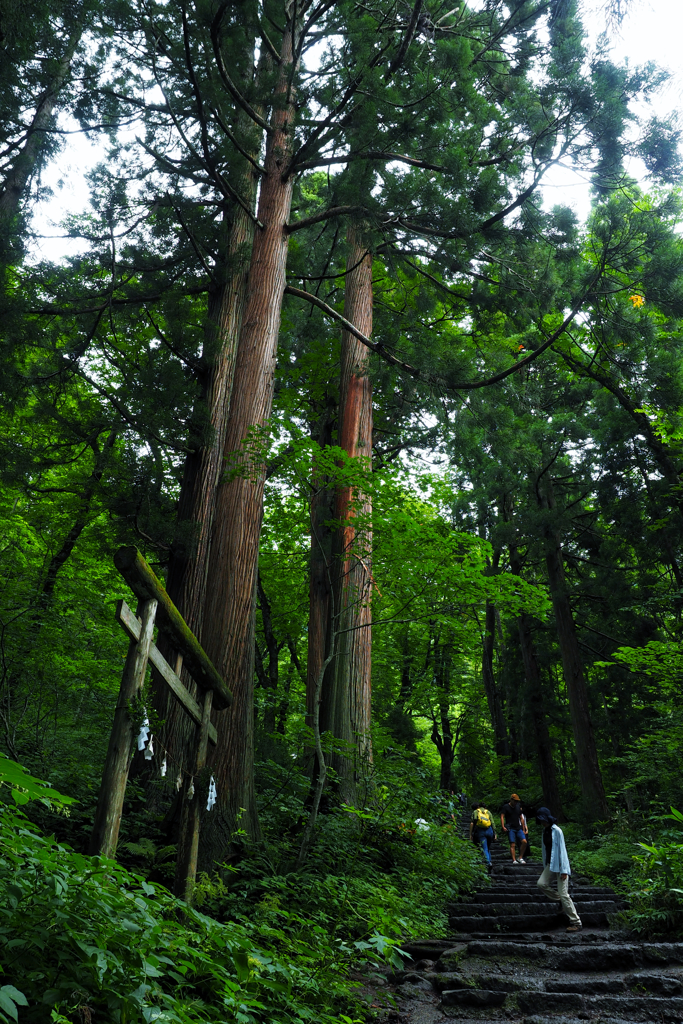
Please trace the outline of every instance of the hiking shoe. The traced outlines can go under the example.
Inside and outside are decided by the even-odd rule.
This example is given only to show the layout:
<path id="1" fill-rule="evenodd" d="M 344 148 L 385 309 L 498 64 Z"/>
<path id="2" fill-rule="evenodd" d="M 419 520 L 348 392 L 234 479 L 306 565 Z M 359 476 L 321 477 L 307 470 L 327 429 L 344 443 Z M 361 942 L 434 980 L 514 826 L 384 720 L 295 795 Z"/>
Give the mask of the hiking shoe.
<path id="1" fill-rule="evenodd" d="M 525 859 L 520 857 L 518 861 L 519 864 L 526 864 L 526 860 Z"/>
<path id="2" fill-rule="evenodd" d="M 582 925 L 580 924 L 575 924 L 567 927 L 566 930 L 568 932 L 578 932 L 582 930 Z"/>
<path id="3" fill-rule="evenodd" d="M 513 860 L 512 863 L 512 865 L 516 865 L 520 862 L 516 860 Z"/>

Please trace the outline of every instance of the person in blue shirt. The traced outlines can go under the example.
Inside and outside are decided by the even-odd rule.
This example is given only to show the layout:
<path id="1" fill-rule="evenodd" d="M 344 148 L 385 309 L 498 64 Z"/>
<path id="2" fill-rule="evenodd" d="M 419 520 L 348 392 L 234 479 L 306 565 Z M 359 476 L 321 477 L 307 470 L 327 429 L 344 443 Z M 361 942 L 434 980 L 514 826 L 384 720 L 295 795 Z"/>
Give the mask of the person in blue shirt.
<path id="1" fill-rule="evenodd" d="M 542 849 L 544 869 L 536 884 L 549 899 L 560 903 L 563 911 L 569 919 L 568 932 L 578 932 L 583 926 L 568 891 L 569 879 L 571 870 L 563 833 L 557 824 L 557 820 L 546 807 L 540 807 L 536 814 L 536 822 L 543 826 Z"/>

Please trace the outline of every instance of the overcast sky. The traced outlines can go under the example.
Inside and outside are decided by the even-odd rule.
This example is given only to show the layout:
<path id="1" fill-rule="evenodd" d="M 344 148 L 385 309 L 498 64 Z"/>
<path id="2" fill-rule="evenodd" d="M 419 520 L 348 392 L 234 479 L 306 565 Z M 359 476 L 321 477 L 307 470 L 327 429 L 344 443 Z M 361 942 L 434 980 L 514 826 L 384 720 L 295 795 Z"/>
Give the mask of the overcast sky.
<path id="1" fill-rule="evenodd" d="M 672 79 L 652 107 L 661 116 L 680 109 L 683 104 L 683 0 L 631 0 L 629 13 L 620 30 L 609 33 L 613 59 L 618 62 L 625 61 L 633 66 L 652 61 L 671 70 Z M 76 244 L 60 237 L 59 222 L 64 215 L 83 211 L 87 190 L 84 174 L 102 158 L 103 149 L 78 135 L 73 135 L 56 161 L 43 173 L 43 182 L 54 188 L 54 198 L 48 203 L 43 203 L 34 220 L 34 227 L 47 237 L 39 241 L 35 255 L 39 258 L 56 259 L 75 250 Z M 556 168 L 549 177 L 544 192 L 544 201 L 548 207 L 562 202 L 572 205 L 583 218 L 589 208 L 589 191 L 586 183 L 571 173 Z M 593 46 L 605 26 L 604 8 L 607 0 L 584 0 L 583 4 L 586 28 Z M 639 167 L 632 166 L 630 172 L 639 175 Z"/>

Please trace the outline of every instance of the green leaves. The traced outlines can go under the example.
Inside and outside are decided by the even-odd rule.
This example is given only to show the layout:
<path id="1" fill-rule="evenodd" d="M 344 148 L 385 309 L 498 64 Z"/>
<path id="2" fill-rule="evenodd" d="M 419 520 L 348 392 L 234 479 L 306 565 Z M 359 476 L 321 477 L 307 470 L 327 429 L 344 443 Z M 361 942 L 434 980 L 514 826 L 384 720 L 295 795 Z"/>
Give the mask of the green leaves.
<path id="1" fill-rule="evenodd" d="M 174 898 L 161 886 L 151 885 L 111 860 L 85 857 L 31 829 L 19 810 L 0 806 L 0 975 L 11 976 L 17 987 L 6 985 L 0 989 L 0 1024 L 14 1024 L 18 1007 L 29 1006 L 44 1015 L 49 1007 L 54 1024 L 70 1024 L 83 1010 L 129 1024 L 266 1024 L 332 1024 L 339 1019 L 331 1003 L 348 1006 L 350 999 L 346 973 L 348 964 L 362 953 L 357 949 L 344 950 L 328 940 L 325 930 L 299 916 L 290 936 L 260 914 L 253 923 L 219 923 Z M 366 951 L 381 955 L 386 941 L 372 930 Z"/>
<path id="2" fill-rule="evenodd" d="M 8 758 L 4 753 L 0 752 L 0 786 L 8 787 L 15 804 L 21 806 L 32 800 L 39 800 L 47 806 L 63 809 L 76 802 L 75 798 L 67 796 L 50 787 L 47 783 L 42 782 L 31 775 L 20 765 Z"/>
<path id="3" fill-rule="evenodd" d="M 28 1006 L 28 1002 L 24 994 L 12 985 L 5 985 L 0 988 L 0 1021 L 6 1022 L 10 1020 L 18 1021 L 18 1006 Z"/>

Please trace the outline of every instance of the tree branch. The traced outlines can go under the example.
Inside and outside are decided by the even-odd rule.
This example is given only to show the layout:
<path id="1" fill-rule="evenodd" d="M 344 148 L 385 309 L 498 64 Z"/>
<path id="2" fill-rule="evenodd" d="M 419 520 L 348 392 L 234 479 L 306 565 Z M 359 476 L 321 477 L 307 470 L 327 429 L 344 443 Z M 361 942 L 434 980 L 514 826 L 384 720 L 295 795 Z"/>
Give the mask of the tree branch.
<path id="1" fill-rule="evenodd" d="M 321 299 L 309 292 L 287 285 L 284 293 L 304 299 L 322 310 L 327 315 L 338 322 L 349 332 L 388 363 L 404 371 L 416 379 L 432 386 L 440 387 L 453 392 L 475 390 L 498 383 L 514 373 L 529 365 L 557 341 L 572 323 L 583 303 L 585 296 L 574 307 L 558 329 L 551 335 L 534 351 L 505 370 L 489 378 L 456 384 L 448 384 L 441 378 L 424 374 L 417 368 L 399 359 L 386 349 L 382 343 L 372 341 L 368 338 L 344 317 Z"/>
<path id="2" fill-rule="evenodd" d="M 432 164 L 404 154 L 387 151 L 372 151 L 368 152 L 355 152 L 336 157 L 314 159 L 297 164 L 297 172 L 321 166 L 327 166 L 337 163 L 348 163 L 355 159 L 378 160 L 383 160 L 401 162 L 419 168 L 441 173 L 445 172 L 446 168 L 441 165 Z"/>
<path id="3" fill-rule="evenodd" d="M 320 213 L 293 223 L 286 226 L 285 230 L 289 234 L 295 231 L 307 228 L 328 219 L 339 216 L 357 213 L 367 213 L 366 209 L 361 206 L 339 206 L 337 207 L 332 207 Z"/>
<path id="4" fill-rule="evenodd" d="M 228 4 L 224 2 L 219 8 L 211 26 L 211 36 L 214 53 L 221 78 L 228 91 L 238 104 L 259 127 L 269 134 L 275 130 L 260 116 L 242 95 L 228 74 L 220 48 L 220 29 Z"/>

